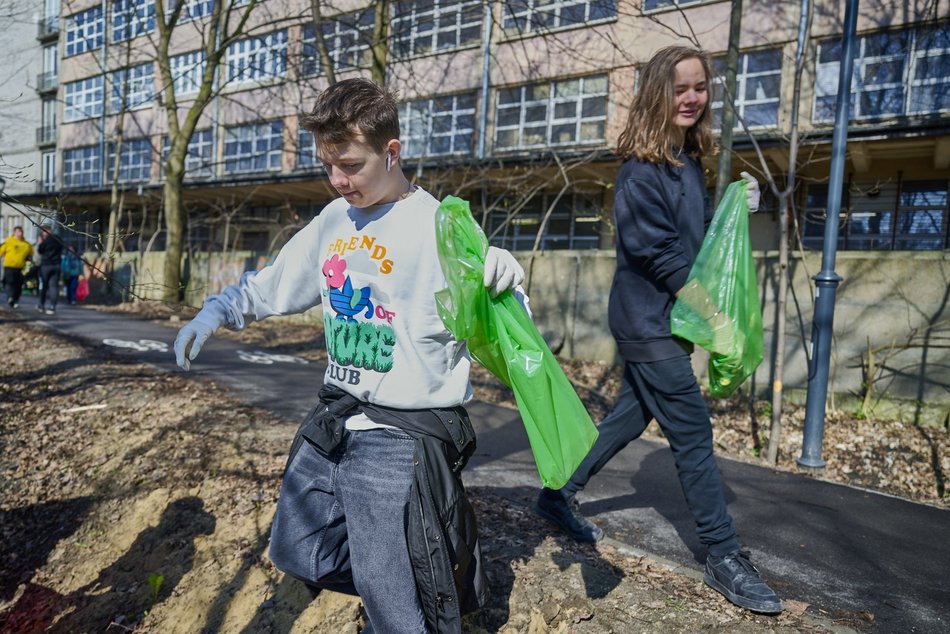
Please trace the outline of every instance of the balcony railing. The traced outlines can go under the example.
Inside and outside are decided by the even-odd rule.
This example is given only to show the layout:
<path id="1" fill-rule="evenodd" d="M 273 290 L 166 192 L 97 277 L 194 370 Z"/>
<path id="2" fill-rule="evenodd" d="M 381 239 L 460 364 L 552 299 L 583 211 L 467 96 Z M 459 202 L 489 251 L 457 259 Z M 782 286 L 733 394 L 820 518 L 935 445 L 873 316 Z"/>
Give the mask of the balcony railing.
<path id="1" fill-rule="evenodd" d="M 50 72 L 40 73 L 37 77 L 37 89 L 40 93 L 55 91 L 58 86 L 58 77 L 57 72 Z"/>
<path id="2" fill-rule="evenodd" d="M 36 129 L 36 143 L 40 146 L 56 144 L 56 126 L 44 126 Z"/>
<path id="3" fill-rule="evenodd" d="M 40 18 L 38 25 L 38 39 L 43 40 L 58 36 L 59 32 L 59 20 L 58 16 L 48 16 L 50 17 Z"/>

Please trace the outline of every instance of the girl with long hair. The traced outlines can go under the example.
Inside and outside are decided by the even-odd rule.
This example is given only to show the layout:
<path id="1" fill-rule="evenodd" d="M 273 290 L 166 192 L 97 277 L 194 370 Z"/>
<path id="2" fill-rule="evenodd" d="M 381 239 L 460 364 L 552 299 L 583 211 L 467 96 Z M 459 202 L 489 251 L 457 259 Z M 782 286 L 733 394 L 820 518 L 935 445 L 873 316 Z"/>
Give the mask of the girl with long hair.
<path id="1" fill-rule="evenodd" d="M 699 538 L 707 550 L 705 582 L 736 604 L 759 613 L 779 613 L 783 606 L 741 548 L 726 505 L 719 471 L 714 457 L 710 417 L 690 362 L 691 345 L 671 335 L 670 313 L 677 294 L 685 283 L 713 214 L 700 158 L 714 153 L 709 96 L 712 73 L 705 53 L 685 46 L 671 46 L 658 51 L 641 70 L 639 90 L 618 143 L 617 154 L 624 159 L 616 180 L 614 209 L 617 235 L 617 265 L 608 306 L 609 325 L 625 364 L 622 388 L 613 409 L 600 425 L 598 441 L 567 484 L 559 490 L 542 489 L 535 508 L 540 515 L 555 522 L 578 541 L 595 542 L 604 532 L 581 514 L 575 496 L 613 456 L 641 434 L 654 417 L 670 443 L 685 499 L 694 517 Z M 749 183 L 749 208 L 758 209 L 758 182 L 743 172 Z"/>

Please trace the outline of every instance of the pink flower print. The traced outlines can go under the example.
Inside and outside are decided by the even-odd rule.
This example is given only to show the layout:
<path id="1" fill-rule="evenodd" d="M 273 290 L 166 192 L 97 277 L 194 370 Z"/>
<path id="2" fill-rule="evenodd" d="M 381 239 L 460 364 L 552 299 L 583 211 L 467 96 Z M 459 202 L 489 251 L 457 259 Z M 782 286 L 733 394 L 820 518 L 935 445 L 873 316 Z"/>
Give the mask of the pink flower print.
<path id="1" fill-rule="evenodd" d="M 324 262 L 322 269 L 323 274 L 327 279 L 329 287 L 334 288 L 341 288 L 345 281 L 346 261 L 337 255 L 333 255 L 332 257 Z"/>

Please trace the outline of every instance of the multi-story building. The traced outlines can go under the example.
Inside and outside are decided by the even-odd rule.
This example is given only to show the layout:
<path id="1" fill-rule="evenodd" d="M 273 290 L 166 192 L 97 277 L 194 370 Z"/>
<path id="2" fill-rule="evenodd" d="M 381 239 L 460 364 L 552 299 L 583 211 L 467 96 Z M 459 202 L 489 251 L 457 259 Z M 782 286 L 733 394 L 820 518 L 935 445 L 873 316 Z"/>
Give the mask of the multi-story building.
<path id="1" fill-rule="evenodd" d="M 27 0 L 13 0 L 3 8 L 3 19 L 7 21 L 0 33 L 0 44 L 5 56 L 5 66 L 0 72 L 0 83 L 3 87 L 0 93 L 0 176 L 3 180 L 3 193 L 11 197 L 12 201 L 0 200 L 0 239 L 11 234 L 13 226 L 23 226 L 27 240 L 33 241 L 36 235 L 36 224 L 42 220 L 40 215 L 32 213 L 28 205 L 18 204 L 14 200 L 33 197 L 37 192 L 54 190 L 56 93 L 58 77 L 59 0 L 47 0 L 38 4 Z"/>
<path id="2" fill-rule="evenodd" d="M 318 53 L 318 28 L 337 77 L 368 74 L 374 55 L 386 55 L 386 82 L 400 93 L 406 170 L 437 193 L 455 193 L 471 199 L 493 241 L 513 249 L 587 249 L 611 246 L 611 184 L 619 162 L 609 151 L 622 127 L 636 83 L 637 69 L 658 47 L 695 38 L 720 64 L 727 44 L 730 3 L 717 1 L 515 0 L 406 0 L 390 3 L 387 20 L 376 20 L 376 5 L 354 0 L 324 5 L 324 15 L 316 22 L 304 0 L 267 0 L 254 7 L 244 35 L 228 45 L 215 84 L 216 96 L 206 109 L 189 146 L 185 199 L 189 212 L 189 241 L 197 248 L 269 249 L 288 236 L 287 227 L 314 216 L 332 196 L 307 134 L 298 129 L 297 118 L 328 80 Z M 93 236 L 104 229 L 114 180 L 125 212 L 120 223 L 131 249 L 158 229 L 165 133 L 162 84 L 155 56 L 156 29 L 153 0 L 62 0 L 60 22 L 39 19 L 45 33 L 64 33 L 44 46 L 39 88 L 43 99 L 36 147 L 43 153 L 33 202 L 56 207 L 89 229 L 75 235 Z M 852 84 L 852 123 L 840 247 L 847 249 L 947 249 L 950 137 L 950 9 L 946 0 L 934 3 L 897 3 L 861 13 Z M 817 2 L 800 94 L 792 92 L 800 3 L 747 2 L 744 9 L 735 107 L 745 126 L 737 123 L 735 172 L 747 166 L 762 173 L 749 137 L 755 136 L 771 171 L 780 182 L 787 165 L 790 105 L 797 99 L 800 107 L 800 220 L 806 247 L 820 242 L 844 9 L 835 2 Z M 200 38 L 214 3 L 209 0 L 187 0 L 170 49 L 176 99 L 186 108 L 197 91 L 204 62 Z M 771 249 L 777 241 L 773 217 L 763 214 L 754 220 L 755 246 Z M 387 24 L 389 37 L 374 50 L 374 22 Z M 724 98 L 718 90 L 712 104 L 719 116 Z M 235 15 L 249 3 L 236 1 Z"/>

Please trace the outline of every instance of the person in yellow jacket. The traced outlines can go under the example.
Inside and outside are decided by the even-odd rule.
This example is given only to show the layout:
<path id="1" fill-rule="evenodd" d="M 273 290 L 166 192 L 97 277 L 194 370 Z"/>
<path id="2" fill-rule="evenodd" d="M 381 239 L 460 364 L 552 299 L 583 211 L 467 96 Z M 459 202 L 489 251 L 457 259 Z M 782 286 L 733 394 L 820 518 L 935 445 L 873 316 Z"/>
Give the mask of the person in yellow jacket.
<path id="1" fill-rule="evenodd" d="M 0 256 L 2 256 L 3 272 L 3 283 L 8 295 L 7 304 L 12 308 L 17 308 L 23 285 L 23 269 L 28 261 L 32 258 L 33 250 L 31 244 L 24 239 L 23 227 L 16 226 L 13 235 L 9 236 L 0 246 Z"/>

